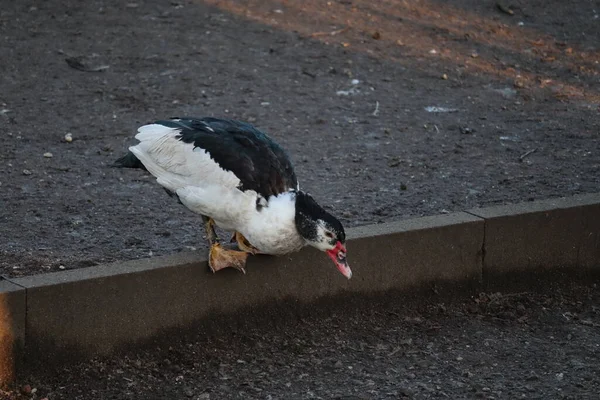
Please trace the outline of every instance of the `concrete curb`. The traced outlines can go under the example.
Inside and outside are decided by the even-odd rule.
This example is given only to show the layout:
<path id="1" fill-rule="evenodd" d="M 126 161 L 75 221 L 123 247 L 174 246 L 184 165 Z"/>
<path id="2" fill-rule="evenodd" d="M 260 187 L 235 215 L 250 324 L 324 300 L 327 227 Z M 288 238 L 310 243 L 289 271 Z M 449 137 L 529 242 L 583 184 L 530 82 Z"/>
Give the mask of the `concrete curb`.
<path id="1" fill-rule="evenodd" d="M 593 194 L 560 199 L 552 199 L 543 201 L 469 210 L 470 213 L 485 220 L 485 241 L 484 248 L 485 256 L 482 274 L 489 283 L 495 282 L 500 275 L 510 279 L 511 272 L 537 271 L 541 269 L 561 267 L 570 268 L 595 268 L 600 262 L 600 194 Z"/>
<path id="2" fill-rule="evenodd" d="M 600 193 L 561 199 L 487 208 L 349 229 L 347 246 L 354 277 L 349 282 L 340 275 L 325 255 L 309 248 L 285 257 L 254 257 L 249 261 L 247 276 L 232 270 L 213 274 L 209 273 L 204 254 L 188 253 L 145 259 L 0 281 L 0 322 L 5 329 L 0 332 L 0 380 L 7 382 L 19 372 L 41 365 L 46 366 L 79 357 L 108 354 L 118 348 L 154 337 L 166 329 L 184 329 L 211 315 L 226 314 L 278 300 L 313 301 L 323 297 L 346 293 L 357 294 L 409 289 L 438 282 L 452 282 L 472 288 L 493 284 L 499 277 L 518 272 L 564 267 L 600 271 Z"/>

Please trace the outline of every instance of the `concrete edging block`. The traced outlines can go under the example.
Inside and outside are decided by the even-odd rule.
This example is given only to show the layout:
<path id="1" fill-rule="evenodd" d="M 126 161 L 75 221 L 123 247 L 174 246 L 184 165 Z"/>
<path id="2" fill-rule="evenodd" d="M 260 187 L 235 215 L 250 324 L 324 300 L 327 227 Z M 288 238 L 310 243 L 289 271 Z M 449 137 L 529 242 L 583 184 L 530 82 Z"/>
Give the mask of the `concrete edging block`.
<path id="1" fill-rule="evenodd" d="M 481 278 L 484 220 L 460 211 L 456 213 L 411 219 L 401 221 L 355 228 L 350 231 L 349 255 L 352 248 L 356 282 L 352 282 L 352 290 L 357 291 L 403 289 L 441 281 L 459 281 L 474 284 L 480 283 Z"/>
<path id="2" fill-rule="evenodd" d="M 554 269 L 562 267 L 583 269 L 600 268 L 600 194 L 591 194 L 558 199 L 469 210 L 470 213 L 485 219 L 485 235 L 483 273 L 485 279 L 494 279 L 493 276 L 506 275 L 512 272 L 537 271 L 550 268 Z"/>
<path id="3" fill-rule="evenodd" d="M 7 280 L 0 280 L 0 386 L 3 386 L 13 381 L 22 365 L 21 357 L 23 353 L 25 338 L 26 308 L 26 293 L 25 289 Z"/>

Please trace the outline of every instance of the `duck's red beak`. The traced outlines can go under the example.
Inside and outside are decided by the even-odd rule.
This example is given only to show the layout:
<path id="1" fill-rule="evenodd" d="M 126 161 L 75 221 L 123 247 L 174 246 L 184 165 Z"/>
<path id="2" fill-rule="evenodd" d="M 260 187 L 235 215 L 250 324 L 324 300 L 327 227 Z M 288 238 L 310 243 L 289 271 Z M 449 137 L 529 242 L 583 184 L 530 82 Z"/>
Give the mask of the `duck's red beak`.
<path id="1" fill-rule="evenodd" d="M 349 279 L 353 276 L 350 268 L 346 260 L 346 249 L 344 245 L 339 241 L 338 241 L 336 245 L 333 249 L 326 251 L 328 255 L 333 261 L 339 270 L 345 277 Z"/>

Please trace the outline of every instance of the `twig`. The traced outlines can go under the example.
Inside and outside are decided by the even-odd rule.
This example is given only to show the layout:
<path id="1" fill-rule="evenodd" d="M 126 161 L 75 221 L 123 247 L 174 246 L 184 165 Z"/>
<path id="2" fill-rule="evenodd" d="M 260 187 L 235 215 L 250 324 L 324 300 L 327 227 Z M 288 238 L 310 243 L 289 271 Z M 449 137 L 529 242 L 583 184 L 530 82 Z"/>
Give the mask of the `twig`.
<path id="1" fill-rule="evenodd" d="M 334 36 L 344 32 L 350 28 L 346 27 L 341 29 L 328 32 L 315 32 L 308 36 L 312 37 L 328 36 Z"/>
<path id="2" fill-rule="evenodd" d="M 314 79 L 315 78 L 317 77 L 316 74 L 313 73 L 304 69 L 302 69 L 302 74 L 306 75 Z"/>
<path id="3" fill-rule="evenodd" d="M 375 109 L 372 113 L 373 116 L 378 116 L 379 112 L 379 103 L 377 100 L 376 103 Z"/>
<path id="4" fill-rule="evenodd" d="M 514 15 L 514 11 L 505 5 L 499 2 L 497 2 L 496 5 L 497 8 L 502 12 L 508 15 L 512 16 Z"/>
<path id="5" fill-rule="evenodd" d="M 110 67 L 107 65 L 101 65 L 93 67 L 85 64 L 80 58 L 76 57 L 70 57 L 65 59 L 65 62 L 72 68 L 80 71 L 89 72 L 102 72 L 108 69 Z"/>
<path id="6" fill-rule="evenodd" d="M 533 148 L 535 149 L 530 150 L 523 154 L 519 157 L 519 160 L 522 161 L 528 156 L 533 153 L 537 151 L 537 148 Z"/>
<path id="7" fill-rule="evenodd" d="M 401 347 L 397 347 L 387 355 L 389 356 L 387 357 L 390 357 L 394 355 L 403 349 Z"/>

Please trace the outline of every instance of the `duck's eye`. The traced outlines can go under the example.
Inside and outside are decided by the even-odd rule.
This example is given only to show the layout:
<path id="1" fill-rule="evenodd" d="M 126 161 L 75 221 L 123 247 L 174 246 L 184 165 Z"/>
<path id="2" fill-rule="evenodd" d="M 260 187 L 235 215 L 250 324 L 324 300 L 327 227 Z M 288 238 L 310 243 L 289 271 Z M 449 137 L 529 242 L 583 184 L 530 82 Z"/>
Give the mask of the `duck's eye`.
<path id="1" fill-rule="evenodd" d="M 332 232 L 328 231 L 324 233 L 326 234 L 325 235 L 329 238 L 333 238 L 334 236 L 334 234 Z"/>

